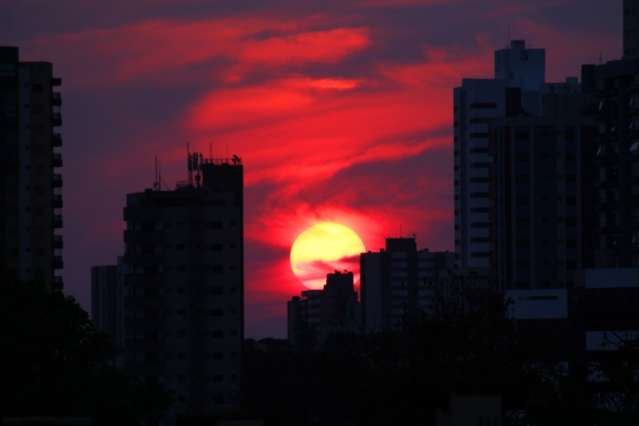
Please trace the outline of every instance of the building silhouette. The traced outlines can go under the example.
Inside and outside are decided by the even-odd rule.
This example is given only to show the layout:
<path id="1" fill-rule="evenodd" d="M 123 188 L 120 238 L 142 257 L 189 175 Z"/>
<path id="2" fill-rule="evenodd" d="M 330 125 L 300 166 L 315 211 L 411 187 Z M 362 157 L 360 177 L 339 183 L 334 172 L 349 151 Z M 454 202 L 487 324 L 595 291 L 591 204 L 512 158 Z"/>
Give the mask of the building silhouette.
<path id="1" fill-rule="evenodd" d="M 363 253 L 360 259 L 362 322 L 363 330 L 368 333 L 385 331 L 400 330 L 406 320 L 430 310 L 433 302 L 434 286 L 451 273 L 454 265 L 454 254 L 449 252 L 432 252 L 428 250 L 417 250 L 415 238 L 387 238 L 386 247 L 378 252 Z"/>
<path id="2" fill-rule="evenodd" d="M 120 265 L 103 265 L 91 267 L 91 318 L 97 329 L 111 336 L 115 348 L 119 351 L 122 349 L 122 323 L 123 319 L 122 310 L 123 306 L 122 301 L 122 282 L 123 272 Z"/>
<path id="3" fill-rule="evenodd" d="M 336 271 L 327 275 L 325 287 L 321 290 L 310 290 L 302 292 L 300 296 L 295 296 L 287 303 L 287 318 L 288 338 L 292 347 L 299 350 L 310 350 L 319 348 L 331 337 L 342 334 L 354 334 L 360 332 L 360 308 L 354 286 L 353 273 L 345 271 Z"/>
<path id="4" fill-rule="evenodd" d="M 623 44 L 624 58 L 628 59 L 639 57 L 639 4 L 634 0 L 623 0 Z"/>
<path id="5" fill-rule="evenodd" d="M 591 210 L 582 208 L 591 196 L 591 171 L 590 159 L 596 128 L 583 112 L 587 102 L 576 79 L 569 79 L 565 84 L 546 84 L 541 96 L 542 108 L 540 115 L 530 115 L 522 107 L 506 113 L 506 117 L 493 121 L 490 152 L 494 167 L 491 186 L 495 189 L 492 200 L 494 207 L 490 209 L 496 225 L 493 231 L 495 262 L 495 278 L 499 289 L 507 290 L 563 289 L 563 301 L 567 300 L 565 289 L 574 288 L 579 282 L 583 268 L 592 256 L 591 240 L 586 237 L 592 228 Z"/>
<path id="6" fill-rule="evenodd" d="M 321 300 L 322 290 L 308 290 L 302 292 L 300 296 L 293 296 L 287 303 L 287 337 L 290 344 L 293 348 L 300 350 L 309 350 L 315 348 L 319 342 L 319 333 L 321 310 Z"/>
<path id="7" fill-rule="evenodd" d="M 332 334 L 345 333 L 354 333 L 359 332 L 359 304 L 357 300 L 357 294 L 355 290 L 352 272 L 344 272 L 336 271 L 327 275 L 326 284 L 322 292 L 320 307 L 320 329 L 323 336 L 328 336 Z"/>
<path id="8" fill-rule="evenodd" d="M 61 211 L 62 205 L 62 177 L 60 173 L 62 158 L 60 151 L 62 140 L 61 135 L 54 130 L 62 124 L 60 111 L 61 97 L 55 90 L 61 83 L 61 79 L 53 77 L 53 64 L 46 62 L 20 62 L 18 48 L 12 47 L 0 47 L 0 147 L 2 151 L 0 158 L 0 258 L 8 270 L 16 274 L 21 281 L 40 281 L 52 289 L 62 290 L 64 282 L 59 274 L 63 267 L 62 249 L 63 243 L 62 236 L 58 232 L 63 226 Z"/>
<path id="9" fill-rule="evenodd" d="M 592 259 L 583 276 L 583 284 L 577 293 L 578 306 L 577 313 L 582 335 L 584 357 L 590 363 L 601 364 L 614 357 L 616 364 L 626 360 L 614 353 L 636 344 L 639 338 L 639 313 L 635 307 L 639 298 L 639 3 L 624 0 L 623 58 L 602 64 L 582 66 L 582 89 L 591 101 L 587 113 L 597 127 L 592 148 L 591 165 L 593 170 L 591 200 L 586 207 L 591 209 L 593 226 L 587 236 L 592 242 Z"/>
<path id="10" fill-rule="evenodd" d="M 611 61 L 602 65 L 583 65 L 582 70 L 583 91 L 593 97 L 592 117 L 598 126 L 593 157 L 594 169 L 594 177 L 593 208 L 597 215 L 594 219 L 595 233 L 592 237 L 594 246 L 594 266 L 599 267 L 626 267 L 639 265 L 639 185 L 636 181 L 639 177 L 639 165 L 637 161 L 639 154 L 639 62 L 633 58 Z"/>
<path id="11" fill-rule="evenodd" d="M 171 414 L 184 418 L 211 416 L 238 408 L 240 398 L 241 364 L 243 333 L 243 165 L 238 157 L 223 160 L 205 159 L 199 154 L 188 154 L 189 181 L 177 185 L 176 190 L 164 190 L 160 182 L 143 192 L 128 194 L 124 215 L 126 221 L 123 288 L 125 356 L 125 366 L 141 377 L 161 382 L 175 394 L 176 401 Z"/>
<path id="12" fill-rule="evenodd" d="M 494 79 L 463 79 L 461 86 L 454 89 L 454 132 L 455 250 L 458 268 L 489 271 L 495 267 L 495 251 L 494 230 L 496 226 L 493 209 L 494 189 L 490 181 L 494 175 L 494 166 L 490 151 L 490 127 L 494 120 L 505 116 L 507 110 L 525 108 L 528 113 L 537 114 L 541 111 L 540 91 L 544 88 L 545 76 L 545 51 L 541 49 L 527 49 L 524 41 L 513 41 L 509 49 L 500 50 L 495 53 Z"/>

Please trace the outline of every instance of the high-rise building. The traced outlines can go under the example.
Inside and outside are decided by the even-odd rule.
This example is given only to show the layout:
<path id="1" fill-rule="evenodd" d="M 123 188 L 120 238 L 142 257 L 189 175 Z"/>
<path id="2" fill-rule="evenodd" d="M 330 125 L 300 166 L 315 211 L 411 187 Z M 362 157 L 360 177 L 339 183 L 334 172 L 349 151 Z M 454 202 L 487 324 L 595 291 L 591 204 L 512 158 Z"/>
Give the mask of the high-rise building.
<path id="1" fill-rule="evenodd" d="M 360 310 L 354 285 L 352 272 L 345 272 L 336 271 L 327 275 L 326 284 L 322 290 L 310 290 L 302 292 L 300 296 L 295 296 L 287 303 L 288 323 L 288 338 L 291 346 L 297 349 L 306 350 L 314 349 L 321 345 L 329 338 L 338 334 L 359 333 L 360 329 L 359 324 Z"/>
<path id="2" fill-rule="evenodd" d="M 328 336 L 332 334 L 348 332 L 354 333 L 359 331 L 358 321 L 359 307 L 357 300 L 357 294 L 354 287 L 353 272 L 344 272 L 336 271 L 327 275 L 326 285 L 323 288 L 320 307 L 321 330 L 322 336 Z"/>
<path id="3" fill-rule="evenodd" d="M 591 257 L 591 241 L 587 236 L 592 226 L 591 211 L 582 207 L 590 197 L 591 168 L 589 164 L 595 130 L 582 113 L 586 102 L 576 79 L 570 79 L 566 84 L 547 85 L 542 96 L 543 111 L 540 115 L 512 114 L 493 123 L 494 131 L 491 135 L 491 151 L 494 167 L 492 186 L 494 190 L 494 229 L 496 266 L 495 271 L 498 287 L 504 290 L 557 289 L 574 288 L 580 278 L 582 269 Z"/>
<path id="4" fill-rule="evenodd" d="M 122 333 L 122 319 L 121 310 L 122 308 L 121 295 L 120 271 L 117 265 L 105 265 L 91 267 L 91 318 L 97 329 L 106 333 L 111 336 L 116 347 L 120 350 Z"/>
<path id="5" fill-rule="evenodd" d="M 596 214 L 593 241 L 595 249 L 594 266 L 598 268 L 624 268 L 639 265 L 639 63 L 636 58 L 612 61 L 601 65 L 585 65 L 582 69 L 582 83 L 584 92 L 593 97 L 592 117 L 598 125 L 593 158 L 595 175 L 594 179 L 593 210 Z"/>
<path id="6" fill-rule="evenodd" d="M 61 79 L 53 77 L 53 65 L 47 62 L 20 62 L 17 47 L 0 47 L 0 168 L 0 258 L 4 264 L 0 266 L 14 273 L 22 281 L 39 281 L 45 283 L 49 288 L 61 290 L 63 286 L 62 277 L 58 274 L 63 268 L 62 251 L 63 245 L 62 236 L 56 233 L 62 226 L 61 208 L 62 204 L 62 177 L 59 171 L 62 166 L 62 158 L 59 149 L 62 143 L 61 135 L 54 130 L 62 124 L 60 111 L 61 95 L 54 89 L 61 84 Z"/>
<path id="7" fill-rule="evenodd" d="M 492 210 L 494 193 L 491 183 L 495 171 L 489 143 L 490 125 L 496 119 L 505 116 L 507 111 L 524 109 L 530 114 L 538 114 L 541 109 L 541 98 L 540 93 L 544 86 L 545 76 L 545 53 L 543 49 L 528 49 L 524 41 L 513 41 L 509 49 L 500 50 L 495 53 L 494 79 L 464 79 L 461 86 L 454 90 L 454 118 L 455 250 L 458 267 L 465 270 L 471 269 L 488 271 L 495 267 L 495 245 L 494 240 L 495 218 Z"/>
<path id="8" fill-rule="evenodd" d="M 294 349 L 307 350 L 314 348 L 318 344 L 321 309 L 321 300 L 322 290 L 308 290 L 301 293 L 301 296 L 293 296 L 287 303 L 287 337 L 290 344 Z"/>
<path id="9" fill-rule="evenodd" d="M 378 252 L 363 253 L 360 260 L 362 319 L 364 332 L 376 332 L 400 329 L 406 320 L 431 309 L 433 300 L 433 287 L 436 281 L 447 275 L 454 267 L 454 254 L 449 252 L 432 252 L 428 250 L 417 250 L 415 238 L 388 238 L 386 242 L 386 247 Z"/>
<path id="10" fill-rule="evenodd" d="M 171 413 L 179 417 L 208 416 L 237 408 L 240 400 L 241 364 L 243 336 L 243 167 L 239 158 L 218 160 L 204 159 L 198 154 L 189 155 L 189 181 L 180 185 L 174 190 L 163 190 L 157 182 L 152 189 L 128 195 L 124 216 L 126 222 L 123 289 L 124 309 L 125 364 L 132 371 L 145 378 L 162 382 L 177 398 Z"/>
<path id="11" fill-rule="evenodd" d="M 623 42 L 624 58 L 635 58 L 639 57 L 639 3 L 635 0 L 623 0 Z"/>

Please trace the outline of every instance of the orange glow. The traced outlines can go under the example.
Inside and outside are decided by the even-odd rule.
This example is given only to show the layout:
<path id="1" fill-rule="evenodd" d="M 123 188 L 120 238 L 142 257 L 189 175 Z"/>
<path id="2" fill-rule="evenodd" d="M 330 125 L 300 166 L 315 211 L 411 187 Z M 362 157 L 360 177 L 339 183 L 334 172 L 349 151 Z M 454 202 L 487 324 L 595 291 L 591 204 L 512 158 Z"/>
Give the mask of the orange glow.
<path id="1" fill-rule="evenodd" d="M 343 225 L 331 222 L 320 222 L 307 229 L 298 236 L 291 249 L 290 256 L 291 268 L 298 279 L 309 289 L 321 289 L 325 282 L 326 274 L 335 270 L 348 269 L 348 262 L 353 263 L 353 259 L 366 250 L 364 244 L 358 235 L 351 229 Z"/>

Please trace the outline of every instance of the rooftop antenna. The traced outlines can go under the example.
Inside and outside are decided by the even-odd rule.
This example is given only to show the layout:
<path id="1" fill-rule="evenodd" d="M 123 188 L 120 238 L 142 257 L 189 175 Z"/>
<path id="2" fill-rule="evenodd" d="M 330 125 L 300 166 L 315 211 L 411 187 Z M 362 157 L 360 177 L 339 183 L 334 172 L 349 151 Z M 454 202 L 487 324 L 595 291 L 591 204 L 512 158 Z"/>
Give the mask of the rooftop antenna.
<path id="1" fill-rule="evenodd" d="M 191 143 L 187 142 L 187 159 L 188 179 L 188 183 L 191 188 L 193 185 L 193 164 L 192 157 L 190 151 L 190 144 Z"/>
<path id="2" fill-rule="evenodd" d="M 163 187 L 162 180 L 161 165 L 158 165 L 158 187 L 161 192 Z"/>
<path id="3" fill-rule="evenodd" d="M 213 161 L 212 150 L 212 142 L 209 142 L 209 160 Z"/>
<path id="4" fill-rule="evenodd" d="M 156 154 L 154 161 L 154 177 L 153 188 L 154 190 L 158 190 L 159 181 L 158 172 L 159 174 L 158 167 L 158 159 Z"/>

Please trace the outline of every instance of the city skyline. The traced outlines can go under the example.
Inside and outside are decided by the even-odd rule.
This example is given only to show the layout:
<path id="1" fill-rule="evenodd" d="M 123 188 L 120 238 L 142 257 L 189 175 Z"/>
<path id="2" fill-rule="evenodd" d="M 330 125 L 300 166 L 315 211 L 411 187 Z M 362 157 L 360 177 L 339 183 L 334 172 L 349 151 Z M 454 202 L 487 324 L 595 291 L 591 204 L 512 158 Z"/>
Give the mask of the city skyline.
<path id="1" fill-rule="evenodd" d="M 575 10 L 577 2 L 519 2 L 503 10 L 511 2 L 456 2 L 447 5 L 432 1 L 354 2 L 323 12 L 305 4 L 287 8 L 279 1 L 273 9 L 236 10 L 230 4 L 197 16 L 188 13 L 203 8 L 195 0 L 180 8 L 168 1 L 152 11 L 115 2 L 113 15 L 100 16 L 79 7 L 56 26 L 38 25 L 36 18 L 29 19 L 27 6 L 17 6 L 0 36 L 4 44 L 20 46 L 23 59 L 52 60 L 56 74 L 63 78 L 64 114 L 75 118 L 64 122 L 65 174 L 65 290 L 89 307 L 89 270 L 91 265 L 113 263 L 122 248 L 124 194 L 150 188 L 153 180 L 153 157 L 159 156 L 167 183 L 182 180 L 187 140 L 195 149 L 222 157 L 238 152 L 246 163 L 246 304 L 248 337 L 285 335 L 285 300 L 304 289 L 290 271 L 287 254 L 296 235 L 317 220 L 331 220 L 353 227 L 369 250 L 380 249 L 386 236 L 416 232 L 420 245 L 435 250 L 452 250 L 452 89 L 465 77 L 490 77 L 494 50 L 505 46 L 509 38 L 524 39 L 534 48 L 546 48 L 549 80 L 557 82 L 578 74 L 581 63 L 598 63 L 601 52 L 606 52 L 605 60 L 620 56 L 620 7 L 590 1 L 588 13 Z M 453 33 L 442 23 L 456 16 L 467 24 Z M 486 29 L 486 13 L 503 24 Z M 11 22 L 21 22 L 20 31 L 12 31 Z M 91 62 L 81 60 L 87 55 L 96 55 Z M 169 44 L 164 32 L 175 38 Z M 75 2 L 62 3 L 71 9 Z"/>

